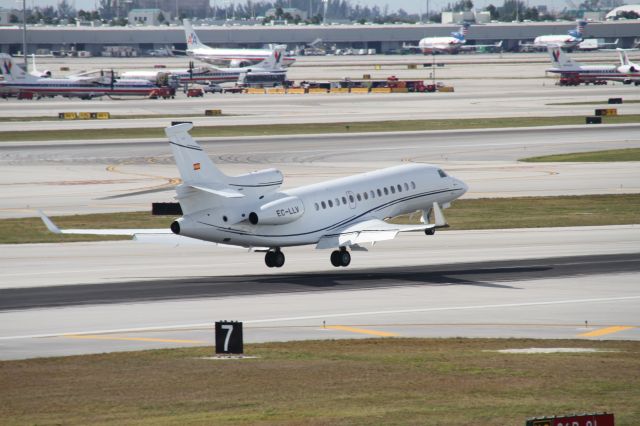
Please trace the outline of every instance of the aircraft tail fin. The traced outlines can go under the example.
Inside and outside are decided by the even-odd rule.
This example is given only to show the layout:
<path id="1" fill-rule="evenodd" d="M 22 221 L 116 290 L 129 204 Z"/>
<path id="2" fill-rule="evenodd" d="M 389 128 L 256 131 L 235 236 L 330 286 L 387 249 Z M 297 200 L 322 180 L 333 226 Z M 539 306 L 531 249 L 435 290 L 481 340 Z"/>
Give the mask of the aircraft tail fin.
<path id="1" fill-rule="evenodd" d="M 270 55 L 257 65 L 258 68 L 269 71 L 278 70 L 282 69 L 282 63 L 284 56 L 284 51 L 285 51 L 284 47 L 280 46 L 273 49 Z"/>
<path id="2" fill-rule="evenodd" d="M 584 34 L 584 30 L 587 24 L 587 21 L 582 20 L 578 20 L 576 24 L 576 26 L 575 30 L 573 30 L 569 31 L 569 34 L 577 38 L 582 38 L 583 34 Z"/>
<path id="3" fill-rule="evenodd" d="M 25 80 L 35 80 L 34 77 L 26 73 L 24 69 L 21 68 L 14 58 L 7 54 L 0 53 L 0 75 L 3 76 L 6 81 Z"/>
<path id="4" fill-rule="evenodd" d="M 458 32 L 455 32 L 451 33 L 453 37 L 457 38 L 459 40 L 463 41 L 466 39 L 470 25 L 469 23 L 464 23 L 460 28 Z"/>
<path id="5" fill-rule="evenodd" d="M 183 22 L 185 33 L 187 44 L 187 49 L 189 50 L 206 47 L 200 40 L 194 30 L 190 20 L 184 18 Z"/>
<path id="6" fill-rule="evenodd" d="M 179 172 L 184 183 L 191 186 L 204 184 L 205 186 L 217 184 L 223 184 L 227 182 L 228 177 L 218 169 L 204 151 L 191 136 L 188 132 L 194 125 L 190 123 L 183 123 L 165 128 L 165 132 L 170 141 L 171 146 Z"/>
<path id="7" fill-rule="evenodd" d="M 557 68 L 570 68 L 579 67 L 580 65 L 574 61 L 558 46 L 548 46 L 548 50 L 553 66 Z"/>

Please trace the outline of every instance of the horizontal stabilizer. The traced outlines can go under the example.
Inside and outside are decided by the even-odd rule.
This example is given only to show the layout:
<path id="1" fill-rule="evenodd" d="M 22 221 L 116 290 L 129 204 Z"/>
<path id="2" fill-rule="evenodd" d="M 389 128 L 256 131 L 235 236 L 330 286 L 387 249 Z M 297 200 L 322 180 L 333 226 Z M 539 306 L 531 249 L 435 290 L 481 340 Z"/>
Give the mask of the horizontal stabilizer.
<path id="1" fill-rule="evenodd" d="M 47 216 L 40 210 L 38 210 L 38 214 L 49 231 L 56 234 L 94 235 L 115 235 L 132 236 L 142 234 L 154 234 L 158 235 L 163 234 L 173 234 L 169 228 L 153 229 L 61 229 Z"/>
<path id="2" fill-rule="evenodd" d="M 216 188 L 208 186 L 198 185 L 188 185 L 188 187 L 201 191 L 226 198 L 239 198 L 244 197 L 244 194 L 230 188 L 220 187 L 221 188 Z"/>

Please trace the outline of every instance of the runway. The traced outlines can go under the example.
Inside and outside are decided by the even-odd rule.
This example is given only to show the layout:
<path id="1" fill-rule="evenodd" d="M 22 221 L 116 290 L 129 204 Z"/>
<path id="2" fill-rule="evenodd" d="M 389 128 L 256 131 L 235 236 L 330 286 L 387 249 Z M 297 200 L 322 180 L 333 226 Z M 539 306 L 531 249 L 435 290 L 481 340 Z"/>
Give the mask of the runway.
<path id="1" fill-rule="evenodd" d="M 640 124 L 597 127 L 577 126 L 519 129 L 287 136 L 198 139 L 203 147 L 225 173 L 232 175 L 270 167 L 277 167 L 285 173 L 284 189 L 408 162 L 422 162 L 438 164 L 470 185 L 466 198 L 519 196 L 601 194 L 606 193 L 631 193 L 640 191 L 640 170 L 635 163 L 521 163 L 516 160 L 526 157 L 550 154 L 621 148 L 640 147 Z M 109 198 L 127 193 L 173 187 L 178 176 L 168 144 L 164 139 L 131 142 L 126 140 L 104 141 L 65 141 L 10 143 L 0 143 L 0 179 L 3 196 L 0 200 L 0 218 L 34 216 L 34 209 L 39 208 L 51 215 L 123 211 L 148 210 L 151 202 L 172 201 L 173 190 L 124 198 Z"/>

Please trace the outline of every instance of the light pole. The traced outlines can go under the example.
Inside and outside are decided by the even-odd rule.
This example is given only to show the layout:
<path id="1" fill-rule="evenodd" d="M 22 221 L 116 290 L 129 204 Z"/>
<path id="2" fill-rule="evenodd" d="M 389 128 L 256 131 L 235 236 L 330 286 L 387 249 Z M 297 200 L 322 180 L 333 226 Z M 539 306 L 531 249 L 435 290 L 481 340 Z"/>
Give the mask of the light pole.
<path id="1" fill-rule="evenodd" d="M 23 0 L 23 30 L 22 34 L 23 42 L 23 48 L 24 64 L 25 72 L 28 72 L 27 50 L 26 31 L 26 0 Z"/>

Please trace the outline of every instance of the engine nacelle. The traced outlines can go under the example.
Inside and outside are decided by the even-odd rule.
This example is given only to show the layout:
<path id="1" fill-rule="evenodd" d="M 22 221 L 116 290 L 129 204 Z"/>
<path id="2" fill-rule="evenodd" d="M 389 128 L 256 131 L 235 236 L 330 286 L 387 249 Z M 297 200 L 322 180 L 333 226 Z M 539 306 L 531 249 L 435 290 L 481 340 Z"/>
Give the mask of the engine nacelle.
<path id="1" fill-rule="evenodd" d="M 240 191 L 247 190 L 254 190 L 255 192 L 264 193 L 275 191 L 279 188 L 283 181 L 283 173 L 276 169 L 272 168 L 252 172 L 245 174 L 229 178 L 229 184 L 235 189 Z"/>
<path id="2" fill-rule="evenodd" d="M 301 200 L 297 197 L 293 196 L 278 199 L 265 204 L 255 211 L 250 213 L 249 218 L 249 222 L 254 225 L 277 225 L 290 223 L 300 218 L 304 212 L 304 206 Z"/>
<path id="3" fill-rule="evenodd" d="M 618 67 L 618 72 L 625 74 L 631 73 L 635 73 L 639 71 L 638 68 L 632 65 L 623 65 Z"/>
<path id="4" fill-rule="evenodd" d="M 247 67 L 252 65 L 252 62 L 245 60 L 239 59 L 235 59 L 230 61 L 229 66 L 231 68 L 240 68 Z"/>

